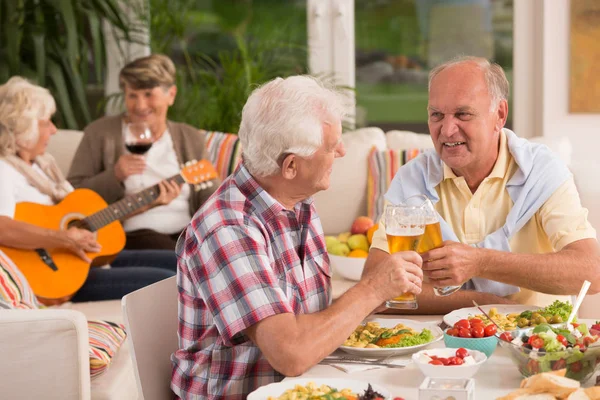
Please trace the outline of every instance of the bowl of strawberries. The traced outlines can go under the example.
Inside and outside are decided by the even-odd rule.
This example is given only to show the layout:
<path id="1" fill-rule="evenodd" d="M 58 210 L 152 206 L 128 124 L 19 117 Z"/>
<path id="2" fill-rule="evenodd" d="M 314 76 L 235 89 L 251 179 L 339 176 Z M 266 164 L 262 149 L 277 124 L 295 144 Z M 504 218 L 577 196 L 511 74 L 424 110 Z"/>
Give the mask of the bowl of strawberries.
<path id="1" fill-rule="evenodd" d="M 458 321 L 451 327 L 444 331 L 444 340 L 446 347 L 459 348 L 463 348 L 480 351 L 488 357 L 493 353 L 497 346 L 498 341 L 497 332 L 497 327 L 493 323 L 485 324 L 481 319 L 475 318 L 470 319 L 462 319 Z"/>

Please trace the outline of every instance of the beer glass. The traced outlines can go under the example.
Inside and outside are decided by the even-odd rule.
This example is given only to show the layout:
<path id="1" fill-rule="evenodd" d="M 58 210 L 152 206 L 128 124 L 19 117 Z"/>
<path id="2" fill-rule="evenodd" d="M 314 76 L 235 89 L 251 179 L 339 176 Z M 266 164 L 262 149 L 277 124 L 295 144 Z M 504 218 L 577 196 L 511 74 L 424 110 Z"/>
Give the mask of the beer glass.
<path id="1" fill-rule="evenodd" d="M 420 195 L 409 198 L 410 199 L 415 198 L 416 202 L 419 197 L 422 202 L 421 207 L 423 210 L 425 221 L 425 230 L 418 247 L 417 252 L 420 254 L 441 246 L 443 241 L 438 215 L 431 201 L 425 196 Z M 462 287 L 460 286 L 448 286 L 441 288 L 433 287 L 434 294 L 438 296 L 446 296 L 454 293 Z"/>
<path id="2" fill-rule="evenodd" d="M 388 245 L 390 254 L 403 251 L 418 251 L 421 238 L 425 231 L 425 222 L 424 213 L 421 204 L 412 204 L 409 202 L 399 205 L 388 205 L 385 210 L 384 218 L 384 222 Z M 385 305 L 389 308 L 402 309 L 414 309 L 418 308 L 416 296 L 412 293 L 404 293 L 399 296 L 387 301 Z"/>

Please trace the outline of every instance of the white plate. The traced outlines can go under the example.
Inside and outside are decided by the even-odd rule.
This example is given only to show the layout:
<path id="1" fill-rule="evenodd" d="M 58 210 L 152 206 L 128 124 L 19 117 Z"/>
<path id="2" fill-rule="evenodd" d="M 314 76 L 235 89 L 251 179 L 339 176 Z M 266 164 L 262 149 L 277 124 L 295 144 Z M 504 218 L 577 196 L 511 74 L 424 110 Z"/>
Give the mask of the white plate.
<path id="1" fill-rule="evenodd" d="M 339 391 L 343 389 L 350 389 L 355 393 L 359 395 L 363 394 L 368 387 L 369 382 L 348 379 L 332 378 L 298 378 L 286 380 L 281 382 L 269 384 L 261 387 L 249 394 L 247 400 L 265 400 L 269 397 L 280 397 L 287 389 L 293 389 L 296 385 L 300 385 L 304 386 L 310 382 L 314 382 L 318 386 L 324 384 Z M 377 392 L 383 395 L 385 399 L 391 399 L 391 395 L 389 391 L 381 386 L 372 384 L 372 388 Z"/>
<path id="2" fill-rule="evenodd" d="M 438 325 L 432 322 L 420 322 L 412 320 L 402 319 L 385 319 L 374 318 L 364 321 L 367 322 L 378 322 L 382 327 L 391 328 L 400 323 L 413 329 L 418 332 L 420 332 L 425 328 L 429 329 L 432 333 L 434 337 L 432 341 L 427 343 L 408 347 L 390 348 L 360 348 L 345 346 L 341 346 L 340 349 L 350 354 L 361 357 L 372 358 L 395 356 L 414 353 L 414 352 L 426 347 L 433 343 L 437 342 L 443 338 L 443 332 Z"/>
<path id="3" fill-rule="evenodd" d="M 452 326 L 461 319 L 468 319 L 468 317 L 482 314 L 480 310 L 476 307 L 469 307 L 455 310 L 447 314 L 443 317 L 443 320 L 447 325 Z M 543 307 L 528 305 L 510 305 L 500 304 L 498 305 L 482 305 L 481 307 L 485 312 L 489 314 L 490 309 L 495 307 L 500 314 L 520 313 L 529 310 L 537 310 L 543 308 Z"/>

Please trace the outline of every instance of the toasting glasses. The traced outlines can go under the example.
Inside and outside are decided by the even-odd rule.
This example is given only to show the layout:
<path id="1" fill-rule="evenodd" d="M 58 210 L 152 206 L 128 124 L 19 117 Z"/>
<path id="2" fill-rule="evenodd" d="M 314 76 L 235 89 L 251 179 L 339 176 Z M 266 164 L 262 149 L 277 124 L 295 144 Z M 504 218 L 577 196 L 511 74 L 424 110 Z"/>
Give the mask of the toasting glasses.
<path id="1" fill-rule="evenodd" d="M 441 246 L 443 240 L 439 221 L 434 206 L 426 196 L 411 196 L 399 205 L 388 205 L 385 210 L 384 221 L 390 254 L 402 251 L 414 251 L 422 253 Z M 418 309 L 417 297 L 411 293 L 405 293 L 386 302 L 387 308 L 406 309 Z M 459 290 L 461 286 L 450 286 L 442 288 L 434 288 L 434 293 L 438 296 L 444 296 L 449 295 Z"/>

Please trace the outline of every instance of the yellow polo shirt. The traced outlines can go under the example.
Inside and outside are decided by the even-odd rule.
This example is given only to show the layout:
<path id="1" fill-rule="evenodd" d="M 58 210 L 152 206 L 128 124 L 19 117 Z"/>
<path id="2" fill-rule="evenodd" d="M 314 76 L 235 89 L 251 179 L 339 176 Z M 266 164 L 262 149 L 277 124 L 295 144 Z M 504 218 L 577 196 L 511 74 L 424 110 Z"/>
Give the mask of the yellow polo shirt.
<path id="1" fill-rule="evenodd" d="M 471 192 L 464 178 L 456 176 L 450 167 L 444 165 L 444 178 L 436 188 L 440 201 L 435 204 L 435 208 L 453 230 L 461 243 L 475 244 L 504 225 L 507 216 L 513 206 L 513 202 L 506 189 L 506 184 L 517 170 L 518 166 L 509 151 L 506 136 L 502 131 L 498 158 L 492 172 L 483 181 L 474 193 Z M 559 187 L 527 223 L 510 240 L 511 251 L 517 253 L 539 254 L 558 251 L 570 243 L 587 238 L 596 238 L 596 232 L 587 219 L 588 210 L 582 207 L 574 181 L 572 177 Z M 545 306 L 557 299 L 568 300 L 568 296 L 547 295 L 522 288 L 520 292 L 508 297 L 522 304 Z M 372 247 L 388 252 L 388 248 L 384 225 L 380 221 L 380 227 L 373 237 Z"/>

